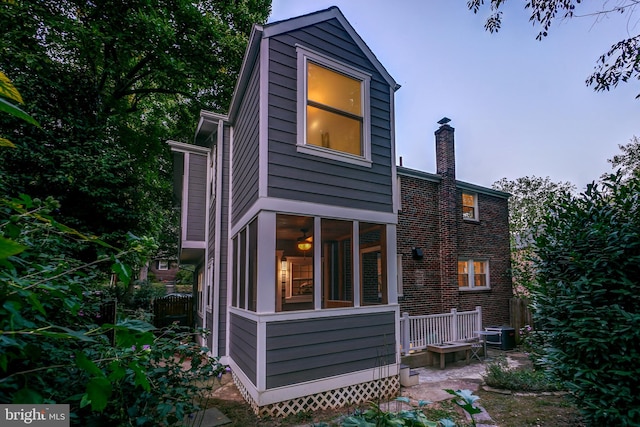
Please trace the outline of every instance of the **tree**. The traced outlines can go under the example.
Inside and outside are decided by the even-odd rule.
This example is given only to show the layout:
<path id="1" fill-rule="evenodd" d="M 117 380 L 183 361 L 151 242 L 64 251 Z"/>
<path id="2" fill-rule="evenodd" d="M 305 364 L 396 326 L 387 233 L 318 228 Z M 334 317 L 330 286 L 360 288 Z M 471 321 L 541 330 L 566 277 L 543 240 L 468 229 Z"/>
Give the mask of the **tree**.
<path id="1" fill-rule="evenodd" d="M 270 0 L 251 0 L 238 2 L 174 0 L 108 0 L 93 2 L 78 0 L 45 0 L 40 1 L 0 2 L 0 26 L 3 30 L 0 46 L 0 67 L 12 80 L 28 101 L 26 107 L 41 124 L 41 129 L 21 125 L 16 119 L 0 117 L 0 133 L 8 136 L 17 148 L 0 152 L 0 174 L 3 178 L 2 191 L 12 197 L 22 193 L 41 198 L 52 196 L 61 202 L 59 218 L 71 227 L 98 234 L 110 243 L 122 244 L 127 232 L 158 236 L 171 207 L 170 152 L 164 143 L 166 139 L 191 139 L 200 109 L 225 111 L 230 100 L 252 24 L 265 22 L 270 10 Z"/>
<path id="2" fill-rule="evenodd" d="M 614 169 L 619 169 L 626 180 L 634 176 L 640 177 L 640 138 L 636 136 L 633 136 L 629 143 L 625 145 L 618 145 L 622 153 L 613 156 L 613 158 L 606 160 L 611 164 Z"/>
<path id="3" fill-rule="evenodd" d="M 103 287 L 104 275 L 96 266 L 102 263 L 112 264 L 112 270 L 125 285 L 131 280 L 131 268 L 122 260 L 143 257 L 153 243 L 150 239 L 133 239 L 127 251 L 121 251 L 105 242 L 82 233 L 58 222 L 50 213 L 60 206 L 50 196 L 45 201 L 22 194 L 19 198 L 9 199 L 0 194 L 0 402 L 19 404 L 70 404 L 70 415 L 77 424 L 94 426 L 129 425 L 148 426 L 182 424 L 185 416 L 200 410 L 197 400 L 210 391 L 200 379 L 222 374 L 224 367 L 215 359 L 202 358 L 208 349 L 184 344 L 193 341 L 192 334 L 171 329 L 160 332 L 144 321 L 115 317 L 116 305 L 104 297 L 115 289 Z M 31 116 L 16 106 L 23 99 L 10 81 L 0 72 L 0 111 L 37 125 Z M 80 240 L 102 247 L 106 255 L 86 264 L 67 255 L 68 240 Z M 15 147 L 6 140 L 0 140 L 2 149 Z M 190 361 L 188 370 L 183 364 L 186 360 Z"/>
<path id="4" fill-rule="evenodd" d="M 509 226 L 511 245 L 511 254 L 512 276 L 514 283 L 514 291 L 518 294 L 526 294 L 533 285 L 535 280 L 535 276 L 531 262 L 532 252 L 532 243 L 535 237 L 539 234 L 541 226 L 546 215 L 554 204 L 566 193 L 571 193 L 575 191 L 575 186 L 569 182 L 552 182 L 549 177 L 543 178 L 534 176 L 530 177 L 526 176 L 512 180 L 503 178 L 493 183 L 492 188 L 512 194 L 509 200 Z"/>
<path id="5" fill-rule="evenodd" d="M 626 15 L 632 21 L 634 13 L 640 4 L 640 0 L 602 0 L 598 9 L 586 9 L 593 6 L 593 1 L 585 2 L 578 0 L 542 0 L 536 1 L 526 0 L 524 7 L 530 11 L 530 19 L 539 29 L 536 39 L 541 40 L 547 36 L 554 21 L 562 19 L 590 17 L 597 19 L 602 19 L 613 14 Z M 616 87 L 621 82 L 625 82 L 636 79 L 640 80 L 640 34 L 636 34 L 613 44 L 608 51 L 599 58 L 592 75 L 587 78 L 586 83 L 597 91 L 609 90 Z M 490 32 L 498 32 L 502 22 L 502 8 L 506 0 L 489 0 L 485 6 L 484 0 L 468 0 L 467 5 L 475 14 L 485 7 L 490 8 L 490 14 L 485 23 L 485 29 Z M 627 28 L 639 28 L 635 25 Z"/>
<path id="6" fill-rule="evenodd" d="M 588 185 L 586 191 L 578 196 L 564 195 L 543 221 L 545 232 L 538 235 L 535 243 L 537 282 L 533 295 L 538 325 L 546 331 L 547 345 L 545 364 L 548 371 L 564 382 L 589 425 L 598 426 L 640 426 L 640 396 L 637 391 L 640 368 L 637 357 L 640 352 L 640 294 L 637 289 L 640 269 L 640 177 L 635 176 L 624 181 L 620 173 L 603 178 L 600 183 Z"/>

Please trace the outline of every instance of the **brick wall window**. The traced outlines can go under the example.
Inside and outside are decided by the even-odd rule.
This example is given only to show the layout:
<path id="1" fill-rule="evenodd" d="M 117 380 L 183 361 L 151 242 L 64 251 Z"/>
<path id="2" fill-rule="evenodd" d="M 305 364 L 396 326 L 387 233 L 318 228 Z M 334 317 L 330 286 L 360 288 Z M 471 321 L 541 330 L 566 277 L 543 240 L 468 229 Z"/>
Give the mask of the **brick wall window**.
<path id="1" fill-rule="evenodd" d="M 462 192 L 462 210 L 463 218 L 467 220 L 478 220 L 477 195 L 473 193 Z"/>
<path id="2" fill-rule="evenodd" d="M 459 288 L 464 290 L 477 289 L 487 289 L 490 287 L 489 274 L 489 263 L 485 260 L 480 260 L 467 259 L 463 260 L 458 260 L 458 282 Z"/>

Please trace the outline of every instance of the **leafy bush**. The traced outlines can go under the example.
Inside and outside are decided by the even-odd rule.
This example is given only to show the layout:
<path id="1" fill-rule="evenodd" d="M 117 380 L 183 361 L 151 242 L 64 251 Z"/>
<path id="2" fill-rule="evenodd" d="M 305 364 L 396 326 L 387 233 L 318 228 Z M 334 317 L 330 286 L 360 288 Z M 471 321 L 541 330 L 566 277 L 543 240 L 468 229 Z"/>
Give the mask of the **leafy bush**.
<path id="1" fill-rule="evenodd" d="M 589 185 L 584 193 L 577 197 L 565 196 L 545 220 L 545 232 L 536 239 L 538 285 L 533 295 L 541 328 L 547 332 L 548 350 L 544 361 L 547 369 L 563 382 L 572 394 L 586 421 L 593 425 L 614 425 L 621 426 L 640 425 L 640 397 L 637 387 L 640 370 L 638 359 L 640 352 L 640 295 L 637 288 L 640 275 L 640 180 L 637 176 L 623 182 L 619 174 L 603 178 L 602 183 Z"/>
<path id="2" fill-rule="evenodd" d="M 152 426 L 182 423 L 183 417 L 198 410 L 197 398 L 225 368 L 215 359 L 207 359 L 203 352 L 207 350 L 192 345 L 192 334 L 175 329 L 159 331 L 145 321 L 122 318 L 112 323 L 104 323 L 103 308 L 106 302 L 121 294 L 106 286 L 108 276 L 97 267 L 102 264 L 110 264 L 126 288 L 131 276 L 131 268 L 122 261 L 144 251 L 145 239 L 132 239 L 131 247 L 125 251 L 120 251 L 97 239 L 80 233 L 57 222 L 51 213 L 58 207 L 54 200 L 41 201 L 23 196 L 16 199 L 0 199 L 0 403 L 69 403 L 74 424 L 98 426 L 127 425 Z M 77 248 L 79 244 L 98 247 L 103 254 L 89 264 L 70 256 L 69 246 Z"/>
<path id="3" fill-rule="evenodd" d="M 540 392 L 561 390 L 561 385 L 547 376 L 544 371 L 535 370 L 529 367 L 509 368 L 505 358 L 501 356 L 487 365 L 486 373 L 483 377 L 488 386 L 497 388 L 516 391 Z"/>
<path id="4" fill-rule="evenodd" d="M 166 288 L 164 284 L 152 283 L 149 281 L 143 281 L 136 284 L 133 291 L 130 301 L 130 303 L 127 308 L 135 310 L 140 309 L 151 310 L 153 299 L 164 296 L 166 293 Z"/>
<path id="5" fill-rule="evenodd" d="M 521 328 L 520 333 L 521 346 L 533 364 L 535 369 L 542 369 L 545 356 L 547 338 L 546 340 L 547 333 L 545 331 L 533 329 L 530 325 L 526 325 L 525 327 Z"/>
<path id="6" fill-rule="evenodd" d="M 176 275 L 175 281 L 176 285 L 188 286 L 189 292 L 190 292 L 193 285 L 194 275 L 194 271 L 190 266 L 181 266 Z"/>
<path id="7" fill-rule="evenodd" d="M 80 407 L 76 415 L 84 425 L 112 426 L 132 423 L 139 426 L 182 425 L 184 418 L 200 410 L 199 404 L 225 369 L 216 359 L 206 357 L 206 349 L 192 344 L 192 335 L 170 327 L 157 337 L 152 334 L 152 329 L 143 322 L 129 321 L 116 326 L 118 344 L 114 347 L 103 347 L 101 353 L 91 353 L 91 349 L 85 349 L 84 353 L 93 356 L 93 362 L 87 358 L 77 365 L 87 368 L 85 372 L 91 372 L 89 383 L 97 382 L 101 389 L 91 395 L 85 394 L 80 402 Z M 95 407 L 96 399 L 104 407 L 99 412 Z M 138 327 L 138 333 L 130 333 Z"/>
<path id="8" fill-rule="evenodd" d="M 432 421 L 424 414 L 427 410 L 426 406 L 432 402 L 420 400 L 417 405 L 412 405 L 410 399 L 406 397 L 400 397 L 395 400 L 412 406 L 411 409 L 398 411 L 399 412 L 385 411 L 377 404 L 372 402 L 367 410 L 362 411 L 358 410 L 352 415 L 345 417 L 340 425 L 343 427 L 398 427 L 402 426 L 415 427 L 455 427 L 456 424 L 449 418 L 443 418 L 438 421 Z M 472 425 L 476 425 L 473 416 L 482 411 L 473 404 L 479 397 L 472 394 L 471 390 L 458 390 L 456 391 L 447 389 L 447 392 L 455 397 L 451 401 L 468 413 L 471 419 Z"/>

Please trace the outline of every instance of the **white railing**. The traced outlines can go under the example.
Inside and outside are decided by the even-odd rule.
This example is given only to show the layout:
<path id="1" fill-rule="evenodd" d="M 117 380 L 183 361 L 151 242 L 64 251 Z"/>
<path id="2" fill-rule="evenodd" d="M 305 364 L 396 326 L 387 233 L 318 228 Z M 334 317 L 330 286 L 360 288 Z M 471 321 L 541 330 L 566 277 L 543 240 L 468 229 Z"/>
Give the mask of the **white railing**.
<path id="1" fill-rule="evenodd" d="M 412 351 L 424 349 L 427 345 L 437 343 L 457 341 L 475 337 L 476 335 L 474 331 L 482 330 L 482 310 L 479 305 L 473 311 L 459 312 L 453 308 L 450 313 L 432 315 L 416 316 L 410 316 L 405 312 L 400 319 L 400 333 L 401 353 L 406 354 Z"/>

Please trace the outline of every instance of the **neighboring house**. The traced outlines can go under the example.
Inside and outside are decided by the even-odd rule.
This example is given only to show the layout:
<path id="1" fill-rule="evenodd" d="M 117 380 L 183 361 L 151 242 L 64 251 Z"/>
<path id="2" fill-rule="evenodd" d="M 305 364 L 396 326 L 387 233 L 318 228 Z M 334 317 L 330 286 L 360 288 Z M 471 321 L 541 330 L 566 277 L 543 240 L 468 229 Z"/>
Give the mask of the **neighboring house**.
<path id="1" fill-rule="evenodd" d="M 500 326 L 510 324 L 509 300 L 513 297 L 510 264 L 508 193 L 459 181 L 455 177 L 454 128 L 444 123 L 435 133 L 437 175 L 400 167 L 396 168 L 400 184 L 400 196 L 401 204 L 398 215 L 397 242 L 398 253 L 402 260 L 399 278 L 399 302 L 402 312 L 413 316 L 448 312 L 453 308 L 461 311 L 473 310 L 477 306 L 482 306 L 484 326 Z"/>
<path id="2" fill-rule="evenodd" d="M 179 270 L 178 263 L 175 259 L 154 259 L 149 264 L 149 273 L 153 274 L 157 282 L 162 282 L 166 283 L 170 282 L 174 282 L 178 271 Z"/>
<path id="3" fill-rule="evenodd" d="M 180 262 L 195 264 L 197 321 L 211 332 L 202 343 L 232 369 L 235 383 L 257 413 L 277 415 L 359 403 L 395 395 L 399 388 L 399 318 L 402 311 L 430 314 L 454 307 L 483 305 L 492 323 L 508 323 L 508 306 L 501 307 L 508 269 L 508 233 L 505 259 L 484 238 L 498 239 L 505 224 L 492 224 L 491 217 L 505 221 L 506 194 L 455 181 L 455 173 L 426 174 L 395 166 L 394 93 L 399 87 L 337 8 L 253 28 L 228 116 L 202 111 L 193 145 L 170 141 L 174 156 L 174 178 L 182 209 Z M 450 132 L 449 167 L 453 167 L 453 129 L 447 125 L 436 132 Z M 435 197 L 432 204 L 426 199 L 424 209 L 411 206 L 417 198 Z M 411 249 L 419 246 L 423 251 L 422 259 L 411 259 Z M 468 191 L 474 201 L 463 207 L 461 191 Z M 401 302 L 398 297 L 398 265 L 403 273 Z M 416 220 L 421 225 L 413 231 L 409 229 Z M 441 237 L 441 222 L 449 234 Z M 468 266 L 458 275 L 458 265 Z M 434 213 L 431 219 L 417 216 Z M 463 279 L 469 286 L 457 287 Z M 415 196 L 408 189 L 415 186 Z"/>

